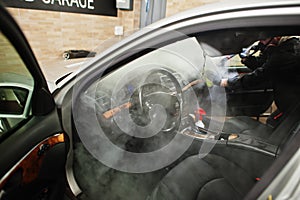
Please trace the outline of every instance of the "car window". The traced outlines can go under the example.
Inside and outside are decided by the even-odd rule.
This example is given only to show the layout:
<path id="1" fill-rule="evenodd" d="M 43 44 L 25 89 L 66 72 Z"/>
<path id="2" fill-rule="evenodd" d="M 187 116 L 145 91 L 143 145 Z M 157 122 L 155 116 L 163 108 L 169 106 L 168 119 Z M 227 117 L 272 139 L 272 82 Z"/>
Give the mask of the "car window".
<path id="1" fill-rule="evenodd" d="M 189 36 L 148 52 L 137 56 L 105 74 L 90 74 L 93 79 L 84 86 L 78 83 L 79 98 L 74 99 L 73 112 L 74 122 L 80 141 L 75 143 L 76 175 L 80 184 L 87 195 L 94 195 L 94 199 L 103 194 L 103 199 L 117 199 L 125 191 L 137 199 L 145 199 L 152 194 L 156 194 L 156 180 L 168 180 L 168 171 L 181 162 L 184 158 L 192 155 L 209 160 L 212 154 L 220 154 L 238 164 L 252 177 L 261 177 L 280 151 L 291 132 L 290 115 L 292 120 L 300 118 L 289 114 L 299 99 L 298 79 L 299 37 L 293 36 L 293 28 L 288 37 L 262 28 L 213 31 Z M 274 37 L 279 35 L 282 39 L 279 47 L 281 56 L 270 57 L 276 67 L 265 76 L 255 80 L 254 85 L 238 88 L 238 84 L 222 86 L 222 79 L 237 79 L 261 72 L 242 64 L 243 53 L 255 60 L 264 54 L 263 49 L 255 50 L 262 37 Z M 134 191 L 132 185 L 142 187 L 143 191 Z M 115 194 L 104 192 L 109 189 L 115 191 Z M 282 64 L 289 64 L 287 68 L 282 68 Z M 177 171 L 173 175 L 185 175 Z M 106 186 L 95 188 L 99 183 Z M 120 191 L 114 190 L 117 184 Z M 289 53 L 295 45 L 291 56 Z M 288 62 L 293 58 L 296 62 Z M 273 93 L 280 94 L 280 98 Z M 277 68 L 283 71 L 278 73 Z M 269 81 L 274 81 L 270 86 Z M 184 176 L 175 180 L 181 180 Z M 125 179 L 126 185 L 122 184 Z M 180 185 L 180 181 L 176 185 Z"/>
<path id="2" fill-rule="evenodd" d="M 223 120 L 226 110 L 224 89 L 219 89 L 214 85 L 215 77 L 219 77 L 222 73 L 212 59 L 206 55 L 202 47 L 194 36 L 157 49 L 145 55 L 98 79 L 82 95 L 82 107 L 75 107 L 75 120 L 81 121 L 76 124 L 77 131 L 84 131 L 82 141 L 87 143 L 86 148 L 94 147 L 88 143 L 99 143 L 101 147 L 113 148 L 109 150 L 104 150 L 99 152 L 116 151 L 121 155 L 122 148 L 130 157 L 141 151 L 147 153 L 154 151 L 157 159 L 155 163 L 143 169 L 125 169 L 141 172 L 159 169 L 177 159 L 191 144 L 193 137 L 188 138 L 183 135 L 190 134 L 188 125 L 191 119 L 199 117 L 197 112 L 204 106 L 206 113 L 214 113 L 213 116 L 218 116 L 218 122 Z M 133 138 L 141 137 L 145 148 L 137 149 L 127 144 Z M 102 162 L 108 165 L 112 165 L 109 155 L 104 155 L 94 152 Z M 180 152 L 175 150 L 168 160 L 159 157 L 173 151 L 180 143 L 183 147 Z M 102 134 L 101 140 L 94 140 L 86 131 L 92 134 Z M 210 124 L 212 129 L 219 130 L 220 123 Z M 209 95 L 217 106 L 212 106 L 207 100 Z M 88 126 L 87 122 L 96 124 Z M 180 130 L 183 134 L 175 134 Z M 123 165 L 113 165 L 118 168 Z M 210 137 L 208 134 L 202 137 Z"/>
<path id="3" fill-rule="evenodd" d="M 28 71 L 25 65 L 20 57 L 18 53 L 8 39 L 0 31 L 0 93 L 1 97 L 0 102 L 0 137 L 14 128 L 22 121 L 30 116 L 30 101 L 33 89 L 34 82 L 32 77 Z"/>

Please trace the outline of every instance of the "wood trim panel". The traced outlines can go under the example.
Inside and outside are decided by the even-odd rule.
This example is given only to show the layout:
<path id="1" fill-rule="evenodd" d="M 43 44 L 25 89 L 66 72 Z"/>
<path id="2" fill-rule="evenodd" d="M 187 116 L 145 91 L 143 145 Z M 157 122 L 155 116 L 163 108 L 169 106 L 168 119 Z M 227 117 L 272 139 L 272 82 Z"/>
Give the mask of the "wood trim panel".
<path id="1" fill-rule="evenodd" d="M 0 183 L 0 190 L 2 190 L 8 181 L 17 171 L 21 170 L 22 174 L 22 181 L 21 183 L 22 185 L 31 183 L 33 181 L 38 177 L 41 166 L 46 153 L 57 144 L 66 142 L 66 137 L 64 133 L 58 133 L 44 140 L 37 145 L 22 158 L 13 168 L 8 171 L 6 175 L 1 178 Z"/>

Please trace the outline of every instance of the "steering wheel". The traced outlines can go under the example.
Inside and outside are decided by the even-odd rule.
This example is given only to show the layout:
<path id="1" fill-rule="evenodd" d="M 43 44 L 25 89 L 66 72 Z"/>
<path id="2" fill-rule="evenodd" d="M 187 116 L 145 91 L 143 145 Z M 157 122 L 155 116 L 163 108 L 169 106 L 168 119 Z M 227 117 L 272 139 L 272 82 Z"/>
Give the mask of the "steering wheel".
<path id="1" fill-rule="evenodd" d="M 140 117 L 142 117 L 144 122 L 148 123 L 150 119 L 149 116 L 149 112 L 154 105 L 158 104 L 164 107 L 167 113 L 167 121 L 162 131 L 171 131 L 180 124 L 181 115 L 182 107 L 182 90 L 180 84 L 177 79 L 173 74 L 173 73 L 165 69 L 156 69 L 149 72 L 146 77 L 140 85 L 140 86 L 137 90 L 137 98 L 138 96 L 137 109 Z"/>

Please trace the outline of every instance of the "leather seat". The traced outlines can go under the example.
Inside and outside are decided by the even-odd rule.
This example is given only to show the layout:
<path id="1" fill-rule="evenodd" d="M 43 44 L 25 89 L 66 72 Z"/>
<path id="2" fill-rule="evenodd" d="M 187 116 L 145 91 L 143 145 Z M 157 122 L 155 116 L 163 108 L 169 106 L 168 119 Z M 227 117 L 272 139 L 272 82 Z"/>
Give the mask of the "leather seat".
<path id="1" fill-rule="evenodd" d="M 256 183 L 258 177 L 261 177 L 264 172 L 273 162 L 276 157 L 270 156 L 264 156 L 260 151 L 244 150 L 237 148 L 223 147 L 217 148 L 215 147 L 213 151 L 201 159 L 196 155 L 192 155 L 181 162 L 168 172 L 168 173 L 157 185 L 147 200 L 212 200 L 236 200 L 243 199 Z M 263 134 L 271 144 L 278 144 L 277 149 L 278 153 L 293 139 L 299 127 L 299 117 L 300 104 L 294 108 L 280 125 L 273 129 L 263 124 L 248 117 L 237 117 L 227 121 L 228 128 L 235 128 L 236 131 L 240 131 L 246 134 L 251 134 L 260 137 L 262 132 L 257 129 L 265 129 Z M 259 167 L 260 171 L 252 167 L 254 166 Z"/>
<path id="2" fill-rule="evenodd" d="M 153 192 L 148 198 L 148 200 L 204 200 L 208 199 L 221 200 L 238 200 L 243 198 L 256 182 L 255 177 L 251 177 L 246 171 L 232 162 L 219 155 L 210 154 L 201 159 L 196 155 L 187 158 L 175 167 L 162 179 Z"/>
<path id="3" fill-rule="evenodd" d="M 289 109 L 285 114 L 281 116 L 280 122 L 277 126 L 273 127 L 268 125 L 269 124 L 264 124 L 254 119 L 247 116 L 237 116 L 226 120 L 223 127 L 223 131 L 230 134 L 231 133 L 242 134 L 249 135 L 254 138 L 259 138 L 271 144 L 275 145 L 279 145 L 289 138 L 289 129 L 293 127 L 293 125 L 299 120 L 300 102 Z"/>
<path id="4" fill-rule="evenodd" d="M 267 139 L 271 135 L 274 130 L 272 127 L 262 123 L 254 119 L 247 116 L 238 116 L 229 119 L 225 121 L 223 128 L 223 131 L 230 134 L 232 133 L 239 134 L 243 134 L 250 135 L 254 137 L 258 137 Z"/>

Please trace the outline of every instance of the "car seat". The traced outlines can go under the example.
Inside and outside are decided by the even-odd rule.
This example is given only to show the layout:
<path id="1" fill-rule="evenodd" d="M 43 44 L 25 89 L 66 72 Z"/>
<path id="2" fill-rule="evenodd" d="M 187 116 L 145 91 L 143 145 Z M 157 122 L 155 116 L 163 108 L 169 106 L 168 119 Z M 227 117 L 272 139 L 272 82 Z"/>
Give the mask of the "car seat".
<path id="1" fill-rule="evenodd" d="M 251 146 L 251 144 L 245 144 L 242 149 L 238 146 L 227 145 L 222 147 L 216 147 L 206 156 L 200 159 L 198 155 L 193 155 L 187 158 L 174 167 L 169 172 L 157 185 L 147 200 L 199 200 L 212 199 L 216 200 L 220 199 L 225 200 L 243 199 L 273 162 L 276 156 L 269 156 L 270 160 L 266 161 L 263 153 L 258 150 L 256 151 L 252 148 L 247 149 L 247 145 Z M 276 142 L 277 146 L 276 155 L 286 146 L 289 140 L 293 140 L 293 136 L 297 133 L 296 129 L 299 129 L 299 120 L 300 116 L 298 114 L 300 109 L 298 105 L 284 120 L 274 131 L 267 130 L 266 135 L 266 140 Z M 248 131 L 258 130 L 261 125 L 249 120 L 249 127 L 255 128 Z M 239 119 L 243 123 L 247 123 L 246 118 L 234 118 L 230 123 L 237 123 Z M 245 132 L 248 129 L 243 129 L 245 124 L 241 125 L 239 123 L 236 127 Z M 258 154 L 257 158 L 251 160 L 250 153 Z M 263 170 L 260 171 L 252 170 L 255 165 Z M 250 162 L 254 166 L 249 166 Z"/>

